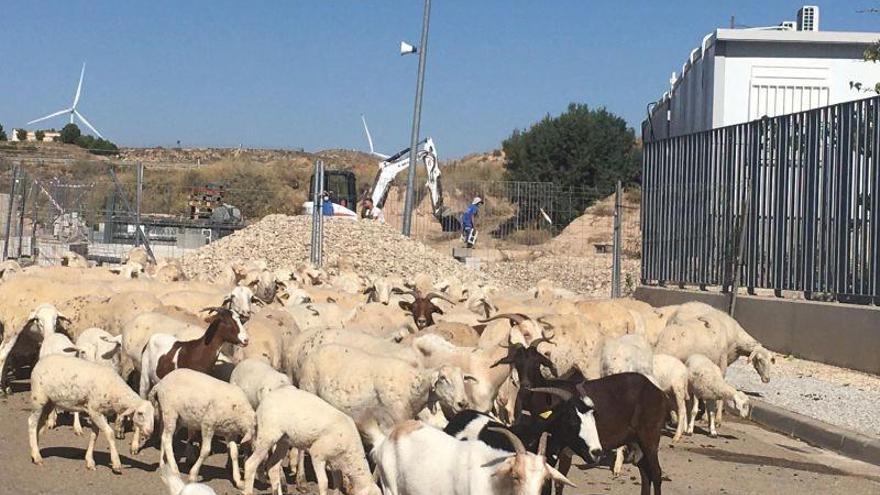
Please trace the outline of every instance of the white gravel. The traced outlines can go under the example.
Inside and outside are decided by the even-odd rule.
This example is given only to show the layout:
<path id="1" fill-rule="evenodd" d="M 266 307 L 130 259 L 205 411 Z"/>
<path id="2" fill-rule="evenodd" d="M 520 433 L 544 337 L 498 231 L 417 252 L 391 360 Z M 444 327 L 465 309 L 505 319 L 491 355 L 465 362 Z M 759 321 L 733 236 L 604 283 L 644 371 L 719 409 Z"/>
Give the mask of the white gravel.
<path id="1" fill-rule="evenodd" d="M 809 417 L 875 437 L 880 437 L 880 377 L 850 370 L 779 355 L 769 384 L 762 383 L 753 367 L 742 358 L 728 368 L 726 378 L 735 387 L 747 393 L 755 394 L 761 399 L 771 404 Z"/>

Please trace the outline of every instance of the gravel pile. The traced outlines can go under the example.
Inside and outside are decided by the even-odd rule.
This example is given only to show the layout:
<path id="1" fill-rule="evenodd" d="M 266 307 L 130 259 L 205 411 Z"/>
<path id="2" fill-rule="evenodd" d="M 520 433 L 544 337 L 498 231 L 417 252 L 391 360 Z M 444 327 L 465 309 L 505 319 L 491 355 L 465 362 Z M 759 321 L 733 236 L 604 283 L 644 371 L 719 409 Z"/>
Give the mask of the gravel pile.
<path id="1" fill-rule="evenodd" d="M 419 273 L 426 273 L 437 279 L 452 275 L 465 282 L 481 280 L 481 274 L 464 267 L 461 263 L 401 234 L 390 227 L 375 222 L 328 218 L 324 223 L 324 261 L 326 267 L 334 267 L 340 256 L 348 256 L 358 274 L 384 276 L 394 275 L 409 278 Z M 215 276 L 233 261 L 240 259 L 265 259 L 271 268 L 294 267 L 309 260 L 312 216 L 268 215 L 258 222 L 183 257 L 182 264 L 188 276 Z"/>
<path id="2" fill-rule="evenodd" d="M 880 377 L 845 369 L 789 357 L 779 356 L 769 384 L 763 384 L 751 365 L 741 359 L 728 368 L 726 378 L 735 387 L 745 392 L 757 394 L 760 399 L 779 407 L 841 427 L 853 430 L 871 436 L 880 437 L 880 416 L 875 405 L 880 403 Z"/>
<path id="3" fill-rule="evenodd" d="M 595 255 L 584 258 L 546 255 L 530 261 L 513 261 L 489 263 L 484 264 L 485 272 L 490 278 L 510 287 L 525 288 L 534 287 L 540 279 L 549 278 L 556 287 L 564 288 L 593 297 L 610 298 L 611 288 L 611 279 L 612 257 L 608 255 Z M 621 289 L 624 295 L 631 293 L 639 282 L 640 260 L 622 259 Z"/>

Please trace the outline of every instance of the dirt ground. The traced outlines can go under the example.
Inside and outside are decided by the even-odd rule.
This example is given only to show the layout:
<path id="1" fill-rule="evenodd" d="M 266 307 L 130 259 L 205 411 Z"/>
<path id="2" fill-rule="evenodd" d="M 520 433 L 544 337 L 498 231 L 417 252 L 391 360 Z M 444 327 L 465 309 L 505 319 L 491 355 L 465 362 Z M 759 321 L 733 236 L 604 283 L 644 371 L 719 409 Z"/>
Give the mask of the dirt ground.
<path id="1" fill-rule="evenodd" d="M 814 448 L 798 441 L 764 430 L 752 424 L 726 421 L 719 431 L 722 436 L 716 439 L 698 434 L 670 447 L 668 438 L 664 438 L 660 457 L 666 478 L 663 487 L 666 494 L 753 494 L 798 495 L 809 493 L 858 495 L 880 493 L 880 467 L 857 462 Z M 87 438 L 73 436 L 70 426 L 62 426 L 45 434 L 40 442 L 45 463 L 41 468 L 30 463 L 27 438 L 28 392 L 21 392 L 0 400 L 0 494 L 68 494 L 91 493 L 137 495 L 157 495 L 166 493 L 157 474 L 158 450 L 152 446 L 132 457 L 123 441 L 117 441 L 124 466 L 123 475 L 114 475 L 109 468 L 109 458 L 103 438 L 99 439 L 95 455 L 98 468 L 94 473 L 85 469 L 83 458 Z M 606 468 L 582 470 L 574 466 L 569 476 L 579 487 L 565 492 L 570 495 L 591 494 L 638 494 L 638 471 L 629 465 L 619 479 L 613 479 Z M 218 494 L 238 493 L 229 481 L 225 453 L 211 455 L 201 472 Z M 313 484 L 300 493 L 315 493 Z"/>

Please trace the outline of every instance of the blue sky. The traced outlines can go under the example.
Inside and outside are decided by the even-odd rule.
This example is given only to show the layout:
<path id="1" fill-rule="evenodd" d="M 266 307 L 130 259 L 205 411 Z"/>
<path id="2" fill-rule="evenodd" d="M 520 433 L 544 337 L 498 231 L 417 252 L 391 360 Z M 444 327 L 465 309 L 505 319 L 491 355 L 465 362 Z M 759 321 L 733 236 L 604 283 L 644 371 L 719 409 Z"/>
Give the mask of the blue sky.
<path id="1" fill-rule="evenodd" d="M 173 145 L 177 139 L 185 146 L 231 146 L 321 149 L 338 147 L 367 149 L 358 115 L 366 113 L 377 148 L 390 153 L 408 144 L 418 57 L 397 54 L 399 40 L 419 41 L 422 1 L 164 1 L 136 2 L 67 0 L 40 2 L 7 2 L 0 17 L 0 44 L 5 52 L 0 68 L 0 121 L 7 130 L 70 104 L 82 61 L 88 62 L 80 111 L 112 141 L 129 146 Z M 647 104 L 665 91 L 671 71 L 678 70 L 689 51 L 713 28 L 727 26 L 733 13 L 738 24 L 757 26 L 792 20 L 803 1 L 746 0 L 710 1 L 639 1 L 433 0 L 422 132 L 435 138 L 442 158 L 497 148 L 513 129 L 526 127 L 548 113 L 557 114 L 571 101 L 606 107 L 638 128 Z M 822 30 L 880 31 L 880 15 L 857 14 L 856 10 L 879 6 L 876 0 L 819 1 Z M 60 117 L 49 124 L 60 128 L 64 122 Z"/>

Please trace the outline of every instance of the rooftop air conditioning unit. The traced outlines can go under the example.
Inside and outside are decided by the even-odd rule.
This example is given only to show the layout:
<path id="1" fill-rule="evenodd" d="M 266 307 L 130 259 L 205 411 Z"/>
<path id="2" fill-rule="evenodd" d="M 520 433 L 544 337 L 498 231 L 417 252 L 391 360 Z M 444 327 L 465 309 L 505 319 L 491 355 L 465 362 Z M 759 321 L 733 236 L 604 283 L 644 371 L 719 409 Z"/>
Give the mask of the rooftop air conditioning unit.
<path id="1" fill-rule="evenodd" d="M 818 6 L 804 6 L 798 10 L 797 19 L 798 30 L 803 31 L 819 31 L 819 10 Z"/>
<path id="2" fill-rule="evenodd" d="M 784 22 L 780 23 L 780 27 L 784 30 L 794 31 L 797 30 L 797 23 L 794 21 L 782 21 Z"/>

